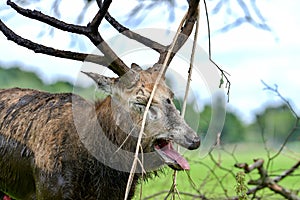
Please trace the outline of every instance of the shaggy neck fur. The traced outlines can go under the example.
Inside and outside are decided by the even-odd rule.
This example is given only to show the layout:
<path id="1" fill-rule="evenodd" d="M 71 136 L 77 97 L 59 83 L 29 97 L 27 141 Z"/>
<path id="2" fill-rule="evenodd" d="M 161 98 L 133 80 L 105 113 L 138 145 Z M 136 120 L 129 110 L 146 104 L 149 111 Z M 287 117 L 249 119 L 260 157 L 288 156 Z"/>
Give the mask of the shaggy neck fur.
<path id="1" fill-rule="evenodd" d="M 98 121 L 105 135 L 109 140 L 113 144 L 117 147 L 128 152 L 135 152 L 137 140 L 137 135 L 139 131 L 137 127 L 134 127 L 130 120 L 129 113 L 124 110 L 117 104 L 113 101 L 112 97 L 108 96 L 107 98 L 97 104 L 96 105 L 96 112 Z M 128 170 L 131 167 L 133 159 L 129 154 L 127 157 L 122 154 L 118 157 L 118 155 L 116 152 L 116 157 L 113 158 L 116 165 L 120 165 L 120 168 L 124 167 L 126 170 L 125 172 L 116 170 L 113 174 L 118 176 L 113 178 L 118 179 L 118 188 L 120 189 L 119 193 L 125 194 L 125 190 L 126 188 L 129 175 Z M 138 181 L 142 174 L 135 174 L 132 184 L 130 193 L 129 198 L 133 197 L 135 188 Z M 131 135 L 135 135 L 135 137 L 128 136 L 129 131 Z M 115 151 L 110 154 L 114 155 Z M 142 145 L 145 146 L 145 144 Z"/>
<path id="2" fill-rule="evenodd" d="M 119 103 L 112 99 L 109 95 L 106 99 L 96 105 L 96 110 L 98 121 L 106 136 L 110 141 L 118 147 L 120 147 L 124 150 L 131 152 L 135 152 L 136 148 L 137 141 L 138 135 L 140 131 L 140 127 L 136 125 L 135 121 L 141 121 L 141 119 L 132 119 L 136 116 L 131 116 L 130 112 L 126 111 Z M 143 152 L 150 152 L 150 148 L 151 138 L 144 138 L 142 141 Z"/>

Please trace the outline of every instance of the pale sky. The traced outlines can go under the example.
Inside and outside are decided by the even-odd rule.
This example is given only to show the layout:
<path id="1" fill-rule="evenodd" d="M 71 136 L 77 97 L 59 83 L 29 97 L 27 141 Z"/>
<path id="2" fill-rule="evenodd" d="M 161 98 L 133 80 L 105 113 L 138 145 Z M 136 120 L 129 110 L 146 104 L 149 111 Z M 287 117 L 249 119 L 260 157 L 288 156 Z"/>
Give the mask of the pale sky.
<path id="1" fill-rule="evenodd" d="M 255 112 L 260 111 L 267 102 L 277 102 L 278 98 L 269 92 L 263 91 L 262 79 L 271 85 L 277 84 L 282 94 L 293 101 L 296 107 L 300 108 L 300 80 L 299 76 L 300 70 L 299 64 L 300 60 L 300 31 L 299 27 L 300 19 L 298 8 L 300 8 L 300 1 L 296 0 L 285 1 L 275 0 L 265 0 L 257 4 L 266 20 L 267 24 L 271 27 L 272 32 L 264 31 L 247 24 L 242 25 L 225 33 L 218 33 L 214 30 L 219 30 L 230 17 L 221 14 L 217 16 L 210 16 L 210 22 L 212 33 L 212 55 L 215 62 L 230 74 L 231 87 L 228 108 L 235 111 L 248 123 L 252 120 Z M 24 70 L 34 71 L 47 83 L 51 83 L 57 80 L 67 80 L 74 83 L 82 66 L 81 62 L 66 60 L 35 53 L 6 40 L 3 34 L 0 34 L 0 51 L 1 55 L 0 64 L 8 67 L 14 64 L 20 64 Z M 70 46 L 71 38 L 65 33 L 61 31 L 55 31 L 53 36 L 48 35 L 40 36 L 41 30 L 50 30 L 45 26 L 38 22 L 19 16 L 7 7 L 4 3 L 0 3 L 0 18 L 14 31 L 26 38 L 42 44 L 65 50 L 93 52 L 94 48 L 85 38 L 83 42 L 85 49 Z M 143 23 L 135 28 L 152 28 L 169 29 L 175 31 L 180 20 L 184 13 L 185 1 L 182 1 L 176 10 L 176 20 L 169 25 L 166 7 L 149 12 Z M 124 1 L 120 0 L 112 3 L 110 13 L 121 21 L 129 10 L 136 5 L 136 1 L 126 1 L 125 5 L 117 6 Z M 70 22 L 80 11 L 82 7 L 81 1 L 63 0 L 64 5 L 72 2 L 72 8 L 62 11 L 62 19 Z M 201 9 L 200 38 L 197 44 L 207 51 L 207 36 L 203 9 Z M 102 29 L 103 36 L 108 40 L 118 34 L 106 25 Z M 49 6 L 43 1 L 36 9 L 45 8 L 41 10 L 49 15 Z M 231 0 L 235 16 L 241 14 L 233 0 Z M 208 1 L 208 8 L 214 8 L 214 1 Z M 200 101 L 207 98 L 200 89 Z M 91 16 L 96 12 L 91 8 L 86 16 Z M 13 13 L 12 17 L 6 18 L 9 13 Z M 129 62 L 137 62 L 128 58 Z"/>

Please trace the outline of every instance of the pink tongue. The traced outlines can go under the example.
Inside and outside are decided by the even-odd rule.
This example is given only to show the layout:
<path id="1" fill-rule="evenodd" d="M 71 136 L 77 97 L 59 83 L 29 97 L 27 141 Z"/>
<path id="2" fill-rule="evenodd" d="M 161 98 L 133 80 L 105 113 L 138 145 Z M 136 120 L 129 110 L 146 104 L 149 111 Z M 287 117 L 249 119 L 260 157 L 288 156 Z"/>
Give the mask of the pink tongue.
<path id="1" fill-rule="evenodd" d="M 180 165 L 182 169 L 186 170 L 190 170 L 190 167 L 186 159 L 180 155 L 177 151 L 174 150 L 172 145 L 171 142 L 169 144 L 160 149 L 167 155 L 165 156 L 167 156 L 173 160 L 174 160 Z"/>

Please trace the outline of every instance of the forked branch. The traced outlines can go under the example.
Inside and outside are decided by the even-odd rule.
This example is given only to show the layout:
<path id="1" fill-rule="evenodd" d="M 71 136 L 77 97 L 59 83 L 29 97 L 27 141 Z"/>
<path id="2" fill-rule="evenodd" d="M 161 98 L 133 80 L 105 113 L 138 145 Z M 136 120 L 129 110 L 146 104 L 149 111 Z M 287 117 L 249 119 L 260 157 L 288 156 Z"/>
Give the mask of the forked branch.
<path id="1" fill-rule="evenodd" d="M 20 14 L 31 19 L 34 19 L 49 25 L 60 30 L 81 35 L 88 37 L 93 44 L 102 52 L 107 59 L 106 62 L 98 61 L 97 62 L 102 64 L 104 63 L 114 72 L 119 75 L 126 73 L 129 69 L 126 65 L 115 53 L 103 39 L 98 29 L 104 17 L 115 29 L 129 38 L 133 39 L 158 52 L 160 56 L 157 64 L 163 64 L 167 56 L 167 52 L 169 51 L 171 45 L 165 46 L 160 44 L 134 32 L 125 27 L 115 20 L 108 12 L 109 7 L 112 1 L 111 0 L 107 0 L 102 3 L 98 3 L 99 7 L 99 11 L 97 13 L 88 25 L 84 26 L 67 23 L 50 16 L 46 15 L 39 11 L 22 8 L 10 0 L 8 0 L 7 4 Z M 183 24 L 178 38 L 175 42 L 173 50 L 168 60 L 167 65 L 168 66 L 174 56 L 184 44 L 192 32 L 197 16 L 197 8 L 199 4 L 199 0 L 191 0 L 189 3 L 189 8 Z M 38 45 L 39 53 L 43 53 L 48 55 L 83 61 L 84 54 L 79 53 L 74 56 L 69 55 L 65 57 L 66 51 L 58 50 L 49 50 L 52 48 L 42 45 Z M 11 40 L 17 43 L 21 37 L 16 34 L 14 35 L 19 37 L 10 37 Z M 1 23 L 1 30 L 7 30 L 7 27 L 3 27 L 3 23 Z M 30 45 L 21 45 L 27 48 Z M 26 41 L 32 42 L 23 38 L 23 41 Z M 80 59 L 76 57 L 80 54 Z M 90 59 L 94 60 L 92 55 Z M 31 48 L 29 49 L 33 50 L 35 49 Z M 73 52 L 67 52 L 71 54 Z"/>
<path id="2" fill-rule="evenodd" d="M 249 173 L 256 169 L 258 170 L 259 174 L 259 178 L 256 180 L 251 180 L 247 183 L 250 185 L 256 185 L 256 187 L 248 190 L 246 195 L 254 194 L 259 190 L 266 188 L 268 188 L 274 192 L 278 194 L 279 194 L 287 199 L 296 200 L 300 200 L 300 198 L 294 192 L 283 187 L 278 184 L 279 180 L 280 181 L 287 176 L 293 173 L 300 165 L 300 161 L 297 161 L 296 164 L 289 169 L 283 172 L 282 174 L 272 178 L 271 177 L 266 170 L 263 165 L 264 164 L 264 160 L 260 159 L 255 159 L 253 164 L 251 165 L 246 164 L 248 163 L 240 163 L 235 165 L 235 167 L 239 168 L 244 170 L 245 173 Z"/>
<path id="3" fill-rule="evenodd" d="M 100 63 L 105 65 L 110 69 L 119 76 L 124 74 L 130 69 L 126 65 L 115 53 L 103 39 L 98 31 L 101 22 L 104 16 L 101 12 L 101 10 L 96 14 L 91 23 L 86 26 L 82 26 L 71 24 L 66 23 L 62 21 L 44 14 L 38 11 L 33 10 L 25 9 L 8 0 L 7 3 L 10 6 L 20 14 L 31 19 L 34 19 L 47 24 L 58 29 L 72 33 L 83 35 L 89 38 L 92 43 L 105 55 L 102 58 L 103 62 Z M 80 54 L 80 59 L 74 59 L 77 57 L 70 55 L 73 52 L 69 52 L 69 56 L 65 56 L 66 52 L 59 50 L 55 51 L 51 48 L 43 45 L 34 45 L 40 48 L 28 48 L 32 50 L 37 49 L 39 53 L 43 53 L 49 55 L 76 60 L 85 61 L 81 57 L 88 54 Z M 21 45 L 27 48 L 32 44 L 36 44 L 29 40 L 23 38 L 14 33 L 9 35 L 14 36 L 9 38 L 9 39 L 17 43 L 21 40 L 26 41 L 27 45 Z M 106 13 L 110 4 L 107 0 L 103 7 L 102 12 Z M 2 31 L 8 29 L 2 22 L 0 27 Z M 92 58 L 86 58 L 93 60 L 93 55 Z"/>

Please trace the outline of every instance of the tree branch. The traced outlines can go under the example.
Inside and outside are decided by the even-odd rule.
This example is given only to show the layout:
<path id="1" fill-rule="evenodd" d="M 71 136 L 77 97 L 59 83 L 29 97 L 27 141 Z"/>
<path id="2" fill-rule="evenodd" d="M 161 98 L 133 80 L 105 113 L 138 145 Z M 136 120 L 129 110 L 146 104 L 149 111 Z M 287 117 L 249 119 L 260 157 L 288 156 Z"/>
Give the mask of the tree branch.
<path id="1" fill-rule="evenodd" d="M 17 5 L 9 0 L 7 2 L 8 6 L 9 5 L 14 9 L 20 14 L 26 17 L 37 20 L 64 31 L 80 34 L 84 35 L 89 38 L 94 45 L 106 56 L 106 66 L 115 73 L 120 76 L 126 73 L 130 69 L 126 65 L 115 53 L 103 39 L 98 31 L 95 31 L 96 26 L 99 22 L 99 26 L 103 17 L 101 18 L 99 11 L 93 19 L 93 23 L 91 23 L 87 26 L 82 26 L 71 24 L 66 23 L 57 19 L 46 15 L 38 11 L 34 11 L 27 9 L 22 8 Z M 67 51 L 56 52 L 56 55 L 54 55 L 53 50 L 49 49 L 45 46 L 39 45 L 36 50 L 29 48 L 30 49 L 38 52 L 39 53 L 43 53 L 59 57 L 65 56 L 65 58 L 71 59 L 72 55 L 67 56 L 60 54 Z M 109 7 L 109 1 L 105 5 Z M 45 47 L 47 49 L 40 49 Z M 11 40 L 15 41 L 12 37 Z M 24 47 L 28 47 L 28 45 Z"/>
<path id="2" fill-rule="evenodd" d="M 181 28 L 181 30 L 178 38 L 176 42 L 175 43 L 173 50 L 169 59 L 168 60 L 167 65 L 169 65 L 175 55 L 179 50 L 185 43 L 188 38 L 192 32 L 194 25 L 197 19 L 197 11 L 199 4 L 199 0 L 191 0 L 189 3 L 189 8 L 186 16 L 184 25 Z M 167 53 L 169 49 L 168 49 L 161 53 L 158 62 L 155 64 L 162 64 L 164 61 L 166 57 Z M 170 46 L 171 45 L 167 46 L 170 47 Z"/>
<path id="3" fill-rule="evenodd" d="M 93 19 L 89 26 L 90 26 L 90 28 L 94 31 L 98 31 L 98 29 L 102 20 L 108 11 L 109 7 L 112 2 L 112 0 L 105 0 L 102 5 L 103 6 L 99 7 L 99 10 Z"/>
<path id="4" fill-rule="evenodd" d="M 22 15 L 31 19 L 34 19 L 47 24 L 51 26 L 61 30 L 78 34 L 82 34 L 84 35 L 89 33 L 89 31 L 86 26 L 82 26 L 66 23 L 55 18 L 44 14 L 39 11 L 26 9 L 20 7 L 13 2 L 12 2 L 9 0 L 7 2 L 7 5 L 11 6 L 15 11 Z"/>
<path id="5" fill-rule="evenodd" d="M 104 56 L 100 56 L 98 55 L 81 53 L 69 51 L 60 50 L 49 47 L 36 43 L 33 42 L 20 36 L 15 33 L 10 29 L 0 20 L 0 29 L 2 32 L 7 38 L 7 39 L 12 41 L 19 45 L 29 49 L 35 52 L 35 53 L 39 53 L 46 54 L 52 56 L 63 58 L 80 61 L 86 61 L 101 65 L 108 66 L 109 64 Z"/>
<path id="6" fill-rule="evenodd" d="M 278 182 L 287 176 L 293 173 L 300 165 L 300 161 L 299 161 L 293 166 L 289 169 L 285 171 L 280 175 L 274 178 L 271 178 L 268 174 L 267 170 L 263 167 L 264 160 L 260 159 L 256 159 L 252 165 L 248 166 L 248 164 L 246 163 L 236 164 L 235 167 L 239 168 L 244 169 L 245 173 L 249 173 L 255 169 L 257 169 L 259 173 L 260 177 L 256 180 L 251 180 L 247 183 L 250 185 L 256 185 L 256 187 L 248 190 L 246 195 L 254 194 L 259 190 L 260 190 L 267 187 L 274 192 L 278 194 L 279 194 L 287 199 L 298 200 L 300 200 L 300 199 L 296 194 L 289 190 L 279 185 Z M 232 198 L 235 199 L 237 198 Z"/>
<path id="7" fill-rule="evenodd" d="M 105 16 L 105 19 L 120 33 L 126 36 L 131 39 L 135 40 L 140 43 L 158 52 L 159 53 L 161 53 L 165 51 L 167 47 L 146 37 L 143 36 L 132 31 L 128 28 L 124 26 L 117 21 L 107 12 Z"/>
<path id="8" fill-rule="evenodd" d="M 246 163 L 238 163 L 234 165 L 236 167 L 242 169 L 244 169 L 245 173 L 249 173 L 255 169 L 261 168 L 263 166 L 264 160 L 262 159 L 258 159 L 254 160 L 255 162 L 251 165 L 250 166 Z"/>
<path id="9" fill-rule="evenodd" d="M 109 12 L 106 12 L 105 17 L 106 20 L 120 33 L 131 39 L 135 40 L 140 43 L 158 52 L 159 53 L 163 52 L 167 47 L 163 45 L 148 38 L 136 33 L 128 28 L 119 23 L 116 19 L 111 16 Z M 97 0 L 98 7 L 101 9 L 103 4 L 102 3 L 102 2 Z"/>
<path id="10" fill-rule="evenodd" d="M 280 181 L 286 177 L 292 174 L 295 170 L 299 168 L 300 164 L 300 159 L 297 163 L 296 161 L 296 164 L 289 169 L 285 171 L 280 175 L 276 177 L 273 179 L 276 183 Z"/>

